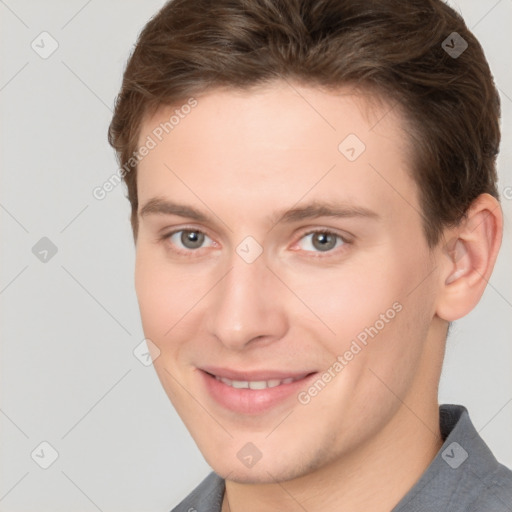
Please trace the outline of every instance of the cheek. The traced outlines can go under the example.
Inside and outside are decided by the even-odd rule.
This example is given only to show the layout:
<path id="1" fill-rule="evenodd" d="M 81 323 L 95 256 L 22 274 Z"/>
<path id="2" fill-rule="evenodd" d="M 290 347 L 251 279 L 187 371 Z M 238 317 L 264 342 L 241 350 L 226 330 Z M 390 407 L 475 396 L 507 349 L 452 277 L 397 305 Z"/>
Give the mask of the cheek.
<path id="1" fill-rule="evenodd" d="M 382 262 L 378 265 L 367 261 L 359 261 L 335 268 L 304 272 L 297 272 L 287 281 L 294 292 L 310 310 L 305 312 L 307 317 L 316 318 L 316 322 L 328 338 L 332 338 L 340 346 L 358 336 L 364 340 L 366 329 L 376 325 L 377 330 L 381 331 L 391 323 L 393 323 L 402 300 L 405 280 L 392 264 L 387 266 L 383 263 L 382 258 L 377 258 Z M 304 305 L 297 303 L 297 307 L 304 309 Z"/>
<path id="2" fill-rule="evenodd" d="M 167 310 L 172 312 L 172 294 L 166 293 L 166 286 L 162 282 L 162 275 L 157 266 L 151 264 L 151 259 L 147 257 L 143 251 L 138 250 L 136 259 L 135 270 L 135 288 L 140 310 L 142 323 L 146 337 L 154 337 L 156 333 L 161 333 L 163 328 L 163 321 L 165 317 L 162 313 Z"/>
<path id="3" fill-rule="evenodd" d="M 136 253 L 135 274 L 135 288 L 143 326 L 146 337 L 155 338 L 155 343 L 160 344 L 169 328 L 177 321 L 177 316 L 180 312 L 180 301 L 182 304 L 184 289 L 175 281 L 179 278 L 169 265 L 164 264 L 156 258 L 153 251 L 139 246 Z"/>
<path id="4" fill-rule="evenodd" d="M 177 339 L 178 332 L 184 334 L 187 339 L 190 333 L 184 332 L 192 328 L 190 321 L 197 310 L 197 306 L 209 289 L 209 281 L 206 275 L 202 276 L 193 270 L 191 266 L 171 264 L 159 250 L 142 246 L 137 247 L 135 269 L 135 288 L 139 306 L 142 323 L 145 335 L 162 349 L 171 347 L 170 339 Z"/>
<path id="5" fill-rule="evenodd" d="M 389 376 L 399 367 L 415 366 L 422 349 L 422 342 L 431 320 L 432 301 L 424 288 L 413 294 L 414 289 L 425 277 L 429 271 L 424 255 L 403 254 L 389 246 L 366 256 L 355 259 L 348 264 L 335 269 L 304 273 L 295 273 L 288 282 L 312 313 L 308 312 L 301 318 L 311 318 L 318 338 L 322 338 L 324 347 L 328 350 L 331 362 L 346 354 L 346 359 L 352 361 L 347 369 L 354 379 L 368 365 L 381 369 Z M 420 287 L 430 287 L 429 278 Z M 305 308 L 302 304 L 297 303 L 297 307 Z"/>

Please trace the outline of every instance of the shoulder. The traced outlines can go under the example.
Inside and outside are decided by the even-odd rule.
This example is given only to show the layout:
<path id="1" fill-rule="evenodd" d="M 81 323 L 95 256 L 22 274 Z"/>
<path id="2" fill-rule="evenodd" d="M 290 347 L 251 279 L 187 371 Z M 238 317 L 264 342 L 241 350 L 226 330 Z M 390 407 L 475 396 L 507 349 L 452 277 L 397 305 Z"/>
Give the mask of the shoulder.
<path id="1" fill-rule="evenodd" d="M 475 486 L 479 491 L 468 512 L 481 512 L 485 511 L 500 512 L 508 512 L 512 511 L 512 471 L 503 465 L 497 463 L 493 471 L 483 474 L 474 473 L 472 479 Z"/>
<path id="2" fill-rule="evenodd" d="M 211 472 L 195 489 L 174 508 L 170 512 L 221 512 L 221 506 L 225 487 L 225 483 L 223 479 L 215 473 Z"/>
<path id="3" fill-rule="evenodd" d="M 512 471 L 497 460 L 472 423 L 466 408 L 460 405 L 447 404 L 440 407 L 440 428 L 444 443 L 434 459 L 419 480 L 393 510 L 393 512 L 408 512 L 414 510 L 425 512 L 451 511 L 456 512 L 512 512 Z"/>
<path id="4" fill-rule="evenodd" d="M 465 447 L 465 459 L 459 468 L 455 469 L 455 473 L 461 472 L 457 487 L 460 494 L 466 488 L 464 494 L 473 499 L 468 499 L 468 512 L 490 511 L 495 512 L 512 512 L 512 471 L 507 467 L 499 462 L 473 425 L 469 418 L 467 409 L 461 407 L 462 413 L 455 427 L 447 439 L 451 441 L 458 440 L 460 444 Z M 445 461 L 447 460 L 445 451 Z"/>

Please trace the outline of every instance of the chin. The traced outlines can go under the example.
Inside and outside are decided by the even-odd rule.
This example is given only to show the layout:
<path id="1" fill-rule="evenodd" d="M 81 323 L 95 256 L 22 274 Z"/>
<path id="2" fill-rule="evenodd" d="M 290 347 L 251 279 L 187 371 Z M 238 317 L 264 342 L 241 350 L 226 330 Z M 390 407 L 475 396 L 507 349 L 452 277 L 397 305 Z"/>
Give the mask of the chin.
<path id="1" fill-rule="evenodd" d="M 313 464 L 309 467 L 305 467 L 298 461 L 290 465 L 285 465 L 274 463 L 270 460 L 264 461 L 262 459 L 253 466 L 247 468 L 237 460 L 231 467 L 224 464 L 216 464 L 208 463 L 212 468 L 220 477 L 237 483 L 246 484 L 274 484 L 277 482 L 283 482 L 295 479 L 305 475 L 310 472 L 316 470 Z"/>
<path id="2" fill-rule="evenodd" d="M 281 482 L 292 479 L 297 475 L 291 475 L 287 473 L 283 473 L 276 470 L 273 471 L 272 468 L 268 470 L 260 468 L 258 471 L 254 468 L 247 469 L 241 468 L 237 468 L 220 472 L 220 471 L 213 470 L 221 477 L 230 481 L 242 484 L 273 484 L 277 482 Z"/>

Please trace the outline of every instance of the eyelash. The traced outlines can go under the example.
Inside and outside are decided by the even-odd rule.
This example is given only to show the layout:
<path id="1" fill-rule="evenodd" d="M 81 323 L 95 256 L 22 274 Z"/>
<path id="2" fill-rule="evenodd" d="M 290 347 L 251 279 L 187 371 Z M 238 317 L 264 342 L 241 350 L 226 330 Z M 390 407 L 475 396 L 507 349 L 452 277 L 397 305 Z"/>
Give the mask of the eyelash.
<path id="1" fill-rule="evenodd" d="M 314 234 L 319 233 L 333 236 L 339 239 L 343 242 L 342 246 L 334 248 L 324 253 L 320 251 L 305 251 L 313 254 L 309 257 L 318 258 L 323 258 L 328 257 L 340 251 L 335 250 L 339 249 L 343 250 L 343 246 L 353 243 L 350 240 L 336 232 L 328 229 L 315 229 L 303 233 L 299 240 L 299 241 L 308 236 Z M 160 237 L 160 241 L 164 242 L 168 242 L 171 236 L 177 233 L 184 232 L 190 232 L 202 234 L 210 238 L 207 233 L 198 229 L 187 227 L 165 233 Z M 173 246 L 172 251 L 178 254 L 186 256 L 190 256 L 194 253 L 199 252 L 201 248 L 197 249 L 188 249 L 190 250 L 177 249 L 175 245 L 168 243 Z M 191 256 L 195 258 L 199 256 Z"/>

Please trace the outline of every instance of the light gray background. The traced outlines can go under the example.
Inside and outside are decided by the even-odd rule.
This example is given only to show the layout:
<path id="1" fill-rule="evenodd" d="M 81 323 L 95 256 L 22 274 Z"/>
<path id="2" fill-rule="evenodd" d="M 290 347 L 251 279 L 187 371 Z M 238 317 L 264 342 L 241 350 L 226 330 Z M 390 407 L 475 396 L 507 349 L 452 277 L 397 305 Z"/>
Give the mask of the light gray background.
<path id="1" fill-rule="evenodd" d="M 134 252 L 124 185 L 116 187 L 102 202 L 94 198 L 91 191 L 111 176 L 118 167 L 105 136 L 126 60 L 142 26 L 163 5 L 163 0 L 72 0 L 0 0 L 1 32 L 0 80 L 1 160 L 0 219 L 3 236 L 0 266 L 1 339 L 0 416 L 1 440 L 0 479 L 0 512 L 120 511 L 168 511 L 210 471 L 167 398 L 151 366 L 144 366 L 132 353 L 143 339 L 133 282 Z M 449 340 L 439 402 L 466 404 L 476 427 L 501 462 L 512 468 L 512 351 L 511 188 L 503 202 L 506 221 L 503 247 L 493 277 L 478 309 L 456 324 Z M 512 0 L 460 0 L 454 3 L 483 45 L 502 96 L 504 142 L 499 160 L 500 190 L 511 187 L 512 76 L 510 70 Z M 60 46 L 48 59 L 41 58 L 30 46 L 43 30 L 49 32 Z M 30 455 L 45 440 L 58 451 L 58 459 L 47 469 L 42 469 Z M 40 238 L 47 237 L 58 247 L 58 253 L 44 264 L 31 251 Z M 33 457 L 42 464 L 50 452 L 43 445 Z"/>

